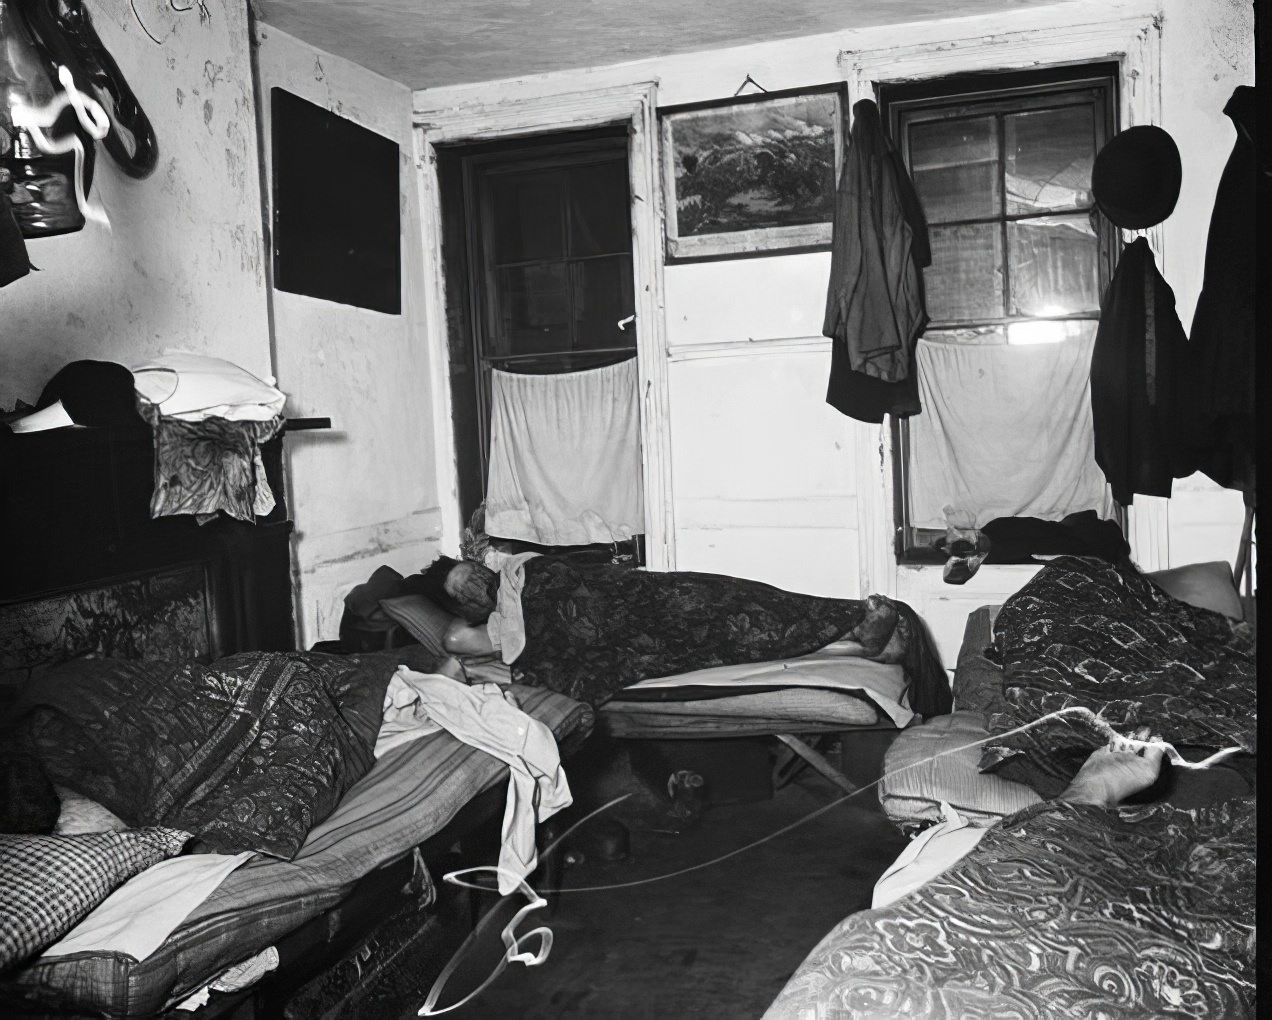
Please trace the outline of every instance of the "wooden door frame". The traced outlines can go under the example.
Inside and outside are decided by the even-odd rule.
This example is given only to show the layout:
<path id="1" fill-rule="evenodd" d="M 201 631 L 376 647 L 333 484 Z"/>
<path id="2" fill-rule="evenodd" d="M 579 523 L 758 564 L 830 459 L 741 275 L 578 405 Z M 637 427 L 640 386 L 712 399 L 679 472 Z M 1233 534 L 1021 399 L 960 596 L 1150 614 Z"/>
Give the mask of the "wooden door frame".
<path id="1" fill-rule="evenodd" d="M 441 195 L 437 171 L 437 146 L 509 139 L 521 136 L 555 134 L 622 123 L 629 127 L 629 174 L 632 198 L 632 256 L 638 337 L 637 356 L 644 491 L 646 564 L 653 570 L 675 569 L 667 344 L 663 292 L 663 209 L 657 150 L 657 82 L 645 81 L 623 86 L 527 98 L 511 96 L 428 107 L 428 93 L 417 93 L 413 117 L 416 171 L 418 175 L 425 284 L 425 320 L 436 443 L 443 549 L 456 550 L 465 522 L 461 519 L 449 374 L 442 238 Z"/>

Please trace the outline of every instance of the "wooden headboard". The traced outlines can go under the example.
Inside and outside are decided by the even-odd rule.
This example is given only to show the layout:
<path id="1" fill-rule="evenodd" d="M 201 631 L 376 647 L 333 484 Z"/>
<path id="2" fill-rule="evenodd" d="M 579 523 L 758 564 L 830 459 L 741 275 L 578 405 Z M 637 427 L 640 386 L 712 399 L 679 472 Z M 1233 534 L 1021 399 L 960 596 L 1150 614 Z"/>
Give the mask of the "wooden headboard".
<path id="1" fill-rule="evenodd" d="M 211 659 L 242 650 L 284 650 L 294 648 L 290 540 L 281 458 L 281 437 L 266 443 L 261 452 L 278 505 L 270 516 L 251 524 L 221 515 L 203 526 L 188 515 L 151 519 L 149 507 L 154 485 L 154 459 L 150 428 L 138 420 L 137 426 L 114 428 L 69 428 L 17 435 L 0 428 L 0 542 L 0 689 L 0 699 L 35 666 L 87 654 L 128 658 Z"/>

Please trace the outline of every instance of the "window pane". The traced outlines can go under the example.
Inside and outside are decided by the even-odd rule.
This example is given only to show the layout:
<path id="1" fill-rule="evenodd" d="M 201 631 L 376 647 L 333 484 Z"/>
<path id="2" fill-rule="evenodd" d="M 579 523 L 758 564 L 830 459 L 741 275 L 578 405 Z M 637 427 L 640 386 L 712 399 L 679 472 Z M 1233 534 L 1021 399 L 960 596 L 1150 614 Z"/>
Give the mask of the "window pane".
<path id="1" fill-rule="evenodd" d="M 617 323 L 634 313 L 633 279 L 630 256 L 623 255 L 576 263 L 574 267 L 575 279 L 575 304 L 577 327 L 574 346 L 578 350 L 617 346 L 636 346 L 636 333 L 634 323 L 629 322 L 620 330 Z"/>
<path id="2" fill-rule="evenodd" d="M 994 117 L 981 117 L 913 123 L 908 128 L 910 165 L 913 180 L 929 224 L 1000 215 L 999 170 Z"/>
<path id="3" fill-rule="evenodd" d="M 542 259 L 561 258 L 565 253 L 562 211 L 561 207 L 564 175 L 559 171 L 544 171 L 532 173 L 492 174 L 487 178 L 491 200 L 491 213 L 488 219 L 494 249 L 488 255 L 496 265 Z"/>
<path id="4" fill-rule="evenodd" d="M 499 270 L 495 335 L 491 354 L 522 354 L 543 351 L 568 349 L 570 344 L 570 300 L 567 267 L 563 262 L 549 265 L 512 268 Z"/>
<path id="5" fill-rule="evenodd" d="M 1083 105 L 1065 108 L 1007 115 L 1004 125 L 1006 157 L 1007 209 L 1009 215 L 1086 207 L 1091 206 L 1090 179 L 1095 153 L 1095 126 L 1093 105 Z"/>
<path id="6" fill-rule="evenodd" d="M 570 255 L 577 257 L 630 251 L 631 233 L 629 207 L 629 189 L 626 162 L 612 161 L 577 168 L 571 172 L 569 180 L 570 232 Z"/>
<path id="7" fill-rule="evenodd" d="M 1003 313 L 1002 288 L 1002 248 L 1000 227 L 995 223 L 930 228 L 929 235 L 932 251 L 932 265 L 923 272 L 927 311 L 934 322 L 947 322 L 1001 317 Z"/>
<path id="8" fill-rule="evenodd" d="M 1008 223 L 1010 254 L 1012 314 L 1045 316 L 1099 310 L 1098 238 L 1087 213 L 1074 216 L 1045 217 Z"/>

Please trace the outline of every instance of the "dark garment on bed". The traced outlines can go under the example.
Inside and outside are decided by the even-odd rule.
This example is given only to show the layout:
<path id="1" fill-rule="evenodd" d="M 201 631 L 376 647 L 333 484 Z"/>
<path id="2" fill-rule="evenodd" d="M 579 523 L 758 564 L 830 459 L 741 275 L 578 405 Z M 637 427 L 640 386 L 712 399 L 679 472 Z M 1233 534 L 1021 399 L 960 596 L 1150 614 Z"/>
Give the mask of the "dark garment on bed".
<path id="1" fill-rule="evenodd" d="M 832 339 L 832 364 L 826 400 L 844 414 L 869 422 L 882 421 L 883 412 L 903 416 L 919 412 L 913 349 L 928 320 L 924 304 L 921 269 L 931 263 L 926 221 L 902 159 L 883 131 L 876 105 L 869 99 L 855 103 L 850 139 L 837 189 L 832 232 L 832 258 L 823 333 Z"/>
<path id="2" fill-rule="evenodd" d="M 990 550 L 985 562 L 989 564 L 1018 563 L 1035 563 L 1035 555 L 1062 555 L 1093 556 L 1115 563 L 1129 563 L 1130 547 L 1116 522 L 1099 518 L 1093 509 L 1067 515 L 1060 521 L 1049 521 L 1031 517 L 998 518 L 985 524 L 981 530 L 990 538 Z"/>
<path id="3" fill-rule="evenodd" d="M 994 643 L 1003 667 L 1004 708 L 990 715 L 988 729 L 996 737 L 983 754 L 981 769 L 1030 785 L 1044 798 L 1060 793 L 1092 751 L 1108 742 L 1108 733 L 1085 719 L 1070 717 L 1054 719 L 1007 737 L 1005 733 L 1063 708 L 1082 706 L 1099 715 L 1120 734 L 1144 725 L 1177 748 L 1191 762 L 1232 746 L 1252 754 L 1256 746 L 1255 661 L 1251 628 L 1224 616 L 1177 600 L 1135 569 L 1088 558 L 1061 557 L 1051 562 L 1005 602 L 994 623 Z"/>
<path id="4" fill-rule="evenodd" d="M 1056 1017 L 1251 1017 L 1255 1015 L 1256 811 L 1252 797 L 1189 813 L 1163 805 L 1113 813 L 1095 807 L 1046 803 L 1027 808 L 990 829 L 969 855 L 918 889 L 887 906 L 850 915 L 817 945 L 766 1013 L 766 1020 L 797 1020 L 821 1006 L 836 1018 L 920 1017 L 937 1020 L 989 1017 L 1046 1020 Z"/>
<path id="5" fill-rule="evenodd" d="M 862 600 L 834 599 L 789 592 L 760 582 L 717 574 L 634 570 L 608 564 L 581 564 L 543 555 L 526 561 L 521 603 L 527 642 L 512 666 L 514 681 L 549 688 L 598 707 L 620 688 L 644 680 L 718 666 L 769 661 L 809 654 L 857 630 L 867 651 L 902 663 L 910 680 L 910 707 L 926 716 L 950 711 L 949 682 L 919 618 L 907 605 L 874 597 L 873 606 Z"/>
<path id="6" fill-rule="evenodd" d="M 20 745 L 37 755 L 51 780 L 101 803 L 131 826 L 167 826 L 190 831 L 209 848 L 228 854 L 250 849 L 290 860 L 311 828 L 331 812 L 347 789 L 371 768 L 386 689 L 395 667 L 383 661 L 317 654 L 247 652 L 206 665 L 99 659 L 68 662 L 44 674 L 15 707 Z"/>
<path id="7" fill-rule="evenodd" d="M 1190 474 L 1185 447 L 1187 443 L 1181 418 L 1187 340 L 1176 312 L 1173 291 L 1158 272 L 1147 240 L 1140 237 L 1124 249 L 1103 302 L 1093 350 L 1090 376 L 1095 458 L 1107 478 L 1117 503 L 1131 505 L 1134 494 L 1170 497 L 1173 478 Z"/>
<path id="8" fill-rule="evenodd" d="M 1257 210 L 1256 96 L 1254 86 L 1238 87 L 1223 110 L 1236 126 L 1236 140 L 1219 183 L 1208 234 L 1203 284 L 1191 325 L 1186 405 L 1196 467 L 1222 486 L 1244 490 L 1249 505 L 1254 503 L 1256 421 L 1255 322 L 1257 265 L 1256 236 Z"/>

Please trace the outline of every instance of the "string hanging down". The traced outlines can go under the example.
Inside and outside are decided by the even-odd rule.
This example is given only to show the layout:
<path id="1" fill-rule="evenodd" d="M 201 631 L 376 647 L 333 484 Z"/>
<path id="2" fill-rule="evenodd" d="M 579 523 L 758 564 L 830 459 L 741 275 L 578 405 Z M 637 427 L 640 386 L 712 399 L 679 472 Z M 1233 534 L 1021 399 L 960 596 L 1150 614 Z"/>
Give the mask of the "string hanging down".
<path id="1" fill-rule="evenodd" d="M 748 84 L 759 90 L 762 93 L 766 93 L 769 91 L 761 85 L 748 73 L 733 95 L 736 97 L 741 94 Z"/>

